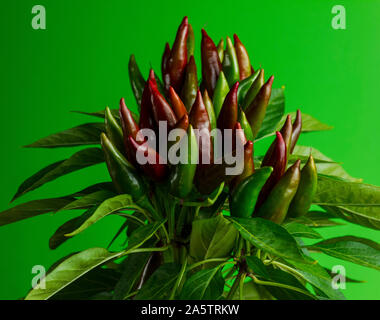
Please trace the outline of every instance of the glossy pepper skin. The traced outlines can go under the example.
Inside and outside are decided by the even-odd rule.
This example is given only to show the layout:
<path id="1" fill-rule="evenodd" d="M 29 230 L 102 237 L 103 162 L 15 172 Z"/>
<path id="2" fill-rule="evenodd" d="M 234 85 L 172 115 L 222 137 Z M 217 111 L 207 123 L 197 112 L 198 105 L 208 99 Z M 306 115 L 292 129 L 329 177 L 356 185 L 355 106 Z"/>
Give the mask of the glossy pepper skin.
<path id="1" fill-rule="evenodd" d="M 301 171 L 301 176 L 297 192 L 291 203 L 288 213 L 288 217 L 299 217 L 305 215 L 308 211 L 312 203 L 314 197 L 317 190 L 317 184 L 318 180 L 317 173 L 317 169 L 312 155 L 310 155 L 307 162 Z"/>
<path id="2" fill-rule="evenodd" d="M 195 38 L 193 29 L 191 25 L 192 24 L 188 24 L 188 29 L 187 46 L 187 53 L 188 59 L 189 61 L 190 57 L 194 55 L 195 43 Z"/>
<path id="3" fill-rule="evenodd" d="M 254 82 L 256 80 L 260 73 L 260 69 L 259 69 L 254 73 L 253 73 L 248 77 L 241 81 L 240 82 L 238 93 L 238 105 L 242 107 L 243 103 L 244 98 Z"/>
<path id="4" fill-rule="evenodd" d="M 239 68 L 238 60 L 236 54 L 235 49 L 230 38 L 228 36 L 226 39 L 226 48 L 224 54 L 223 62 L 222 65 L 222 69 L 226 77 L 229 86 L 231 86 L 235 83 L 239 81 L 240 81 Z"/>
<path id="5" fill-rule="evenodd" d="M 161 67 L 162 77 L 164 84 L 164 86 L 166 90 L 169 88 L 170 84 L 170 75 L 168 69 L 168 62 L 170 57 L 171 51 L 169 43 L 166 43 L 165 46 L 161 61 Z"/>
<path id="6" fill-rule="evenodd" d="M 239 85 L 239 82 L 236 82 L 227 95 L 222 106 L 221 110 L 217 119 L 217 127 L 220 129 L 234 129 L 235 125 L 237 121 L 238 112 L 237 99 L 237 93 Z"/>
<path id="7" fill-rule="evenodd" d="M 234 46 L 238 62 L 239 68 L 239 69 L 240 80 L 243 80 L 247 78 L 251 75 L 252 71 L 252 69 L 248 53 L 245 47 L 240 40 L 236 34 L 234 34 Z"/>
<path id="8" fill-rule="evenodd" d="M 273 189 L 266 200 L 260 208 L 257 214 L 259 216 L 270 220 L 280 225 L 285 219 L 291 202 L 295 195 L 297 191 L 300 180 L 300 160 L 297 160 L 286 172 L 279 181 Z"/>
<path id="9" fill-rule="evenodd" d="M 241 126 L 244 131 L 247 140 L 254 141 L 252 129 L 249 123 L 243 110 L 240 109 L 238 115 L 238 121 L 241 125 Z"/>
<path id="10" fill-rule="evenodd" d="M 255 171 L 253 159 L 253 142 L 251 141 L 247 141 L 244 146 L 244 167 L 243 171 L 240 175 L 233 179 L 233 180 L 230 185 L 230 189 L 232 190 L 237 186 L 246 178 L 252 175 Z"/>
<path id="11" fill-rule="evenodd" d="M 204 29 L 202 29 L 201 53 L 202 69 L 202 77 L 206 88 L 209 94 L 213 97 L 214 91 L 219 74 L 222 69 L 222 66 L 219 57 L 218 52 L 213 41 L 208 35 Z"/>
<path id="12" fill-rule="evenodd" d="M 119 151 L 122 153 L 124 152 L 123 132 L 117 120 L 113 116 L 109 107 L 106 107 L 105 112 L 105 125 L 106 133 L 109 138 Z"/>
<path id="13" fill-rule="evenodd" d="M 129 76 L 130 84 L 138 106 L 140 109 L 142 95 L 145 85 L 145 81 L 140 71 L 138 66 L 134 55 L 132 54 L 130 57 L 128 65 Z"/>
<path id="14" fill-rule="evenodd" d="M 255 98 L 264 84 L 265 83 L 264 70 L 265 69 L 260 69 L 258 74 L 245 96 L 242 103 L 242 109 L 245 110 L 248 108 Z"/>
<path id="15" fill-rule="evenodd" d="M 194 58 L 194 56 L 191 56 L 187 65 L 186 70 L 184 83 L 182 88 L 181 95 L 182 100 L 185 105 L 188 112 L 189 112 L 195 100 L 196 95 L 198 90 L 198 85 L 197 70 Z"/>
<path id="16" fill-rule="evenodd" d="M 292 129 L 292 133 L 291 144 L 289 153 L 293 153 L 295 147 L 302 130 L 302 117 L 301 112 L 298 108 L 296 115 L 296 118 L 293 124 Z"/>
<path id="17" fill-rule="evenodd" d="M 220 61 L 222 64 L 224 57 L 224 40 L 222 37 L 217 46 L 217 50 Z"/>
<path id="18" fill-rule="evenodd" d="M 149 73 L 149 76 L 147 81 L 145 85 L 141 101 L 141 106 L 139 124 L 139 128 L 142 129 L 150 129 L 155 130 L 156 126 L 154 122 L 153 112 L 153 108 L 151 100 L 152 100 L 152 91 L 151 93 L 149 82 L 152 82 L 157 88 L 157 85 L 154 74 L 154 71 L 151 69 Z"/>
<path id="19" fill-rule="evenodd" d="M 230 208 L 231 216 L 236 217 L 245 218 L 249 218 L 253 212 L 261 189 L 271 174 L 273 169 L 270 167 L 264 167 L 257 170 L 252 174 L 239 183 L 230 196 Z"/>
<path id="20" fill-rule="evenodd" d="M 221 71 L 218 78 L 214 92 L 213 100 L 213 104 L 216 116 L 217 117 L 218 117 L 223 104 L 225 98 L 229 92 L 230 90 L 228 83 L 223 71 Z"/>
<path id="21" fill-rule="evenodd" d="M 214 107 L 212 102 L 208 94 L 207 90 L 204 90 L 202 97 L 205 106 L 209 117 L 211 130 L 215 129 L 216 127 L 216 116 L 214 111 Z"/>
<path id="22" fill-rule="evenodd" d="M 246 116 L 252 128 L 254 139 L 257 135 L 263 122 L 271 94 L 272 86 L 274 78 L 272 75 L 267 82 L 262 87 L 259 92 L 246 111 Z"/>
<path id="23" fill-rule="evenodd" d="M 184 104 L 178 95 L 175 91 L 173 87 L 169 87 L 168 98 L 172 109 L 176 118 L 176 119 L 180 119 L 185 115 L 187 115 L 187 111 L 185 106 Z"/>
<path id="24" fill-rule="evenodd" d="M 169 192 L 173 195 L 179 198 L 185 198 L 191 191 L 193 186 L 193 182 L 195 175 L 197 166 L 198 154 L 198 149 L 197 140 L 193 129 L 190 124 L 187 131 L 187 135 L 183 139 L 186 139 L 187 149 L 187 163 L 180 163 L 175 166 L 169 178 L 170 191 Z M 178 142 L 182 144 L 182 140 Z"/>

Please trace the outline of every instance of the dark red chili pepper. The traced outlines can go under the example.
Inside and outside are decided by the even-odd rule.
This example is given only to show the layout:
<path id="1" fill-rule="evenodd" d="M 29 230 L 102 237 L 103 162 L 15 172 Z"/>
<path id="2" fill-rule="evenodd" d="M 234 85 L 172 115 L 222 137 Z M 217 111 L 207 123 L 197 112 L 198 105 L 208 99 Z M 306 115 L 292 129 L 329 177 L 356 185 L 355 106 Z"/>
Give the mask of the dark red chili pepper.
<path id="1" fill-rule="evenodd" d="M 164 83 L 165 90 L 168 90 L 170 86 L 170 76 L 168 70 L 168 63 L 170 56 L 171 52 L 169 43 L 166 43 L 162 58 L 161 63 L 162 78 Z"/>
<path id="2" fill-rule="evenodd" d="M 238 176 L 231 182 L 230 189 L 233 189 L 243 181 L 244 179 L 253 174 L 254 170 L 255 171 L 253 159 L 253 142 L 251 141 L 247 141 L 244 146 L 244 168 L 242 173 Z"/>
<path id="3" fill-rule="evenodd" d="M 234 129 L 235 125 L 237 121 L 238 114 L 237 93 L 239 85 L 239 82 L 236 82 L 229 92 L 225 98 L 225 99 L 218 117 L 217 122 L 217 127 L 220 129 Z"/>
<path id="4" fill-rule="evenodd" d="M 171 104 L 172 109 L 177 119 L 181 119 L 187 112 L 186 108 L 184 104 L 180 98 L 175 91 L 173 87 L 169 87 L 168 97 Z"/>
<path id="5" fill-rule="evenodd" d="M 301 112 L 298 108 L 296 115 L 296 118 L 293 124 L 292 129 L 292 135 L 291 139 L 290 152 L 288 153 L 292 153 L 294 149 L 300 135 L 302 128 L 302 117 Z"/>
<path id="6" fill-rule="evenodd" d="M 139 128 L 142 129 L 155 129 L 155 126 L 153 114 L 153 109 L 151 99 L 152 94 L 149 86 L 149 82 L 152 82 L 156 87 L 156 82 L 154 74 L 154 72 L 151 68 L 149 75 L 147 82 L 146 82 L 142 96 L 141 103 L 141 107 L 139 123 Z"/>

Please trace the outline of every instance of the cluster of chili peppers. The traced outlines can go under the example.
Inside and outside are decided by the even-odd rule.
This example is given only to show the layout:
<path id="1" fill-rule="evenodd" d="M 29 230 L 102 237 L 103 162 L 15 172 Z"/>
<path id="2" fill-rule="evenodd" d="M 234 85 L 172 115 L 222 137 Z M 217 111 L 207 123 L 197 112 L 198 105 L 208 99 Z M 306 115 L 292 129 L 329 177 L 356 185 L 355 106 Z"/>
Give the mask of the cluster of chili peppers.
<path id="1" fill-rule="evenodd" d="M 112 181 L 119 192 L 130 194 L 139 205 L 147 210 L 151 210 L 154 204 L 150 196 L 154 191 L 152 186 L 158 186 L 179 200 L 183 204 L 188 200 L 201 199 L 208 196 L 223 186 L 224 190 L 219 196 L 223 205 L 228 197 L 231 216 L 244 217 L 259 216 L 281 224 L 287 215 L 298 216 L 305 214 L 308 210 L 316 190 L 317 179 L 316 168 L 312 155 L 300 171 L 300 159 L 288 166 L 289 155 L 292 153 L 301 132 L 302 120 L 299 110 L 293 124 L 289 115 L 262 160 L 260 168 L 255 168 L 253 152 L 254 143 L 264 119 L 271 95 L 274 77 L 265 80 L 263 69 L 254 70 L 245 47 L 236 34 L 232 39 L 221 40 L 217 46 L 202 28 L 201 53 L 202 68 L 198 71 L 194 57 L 194 32 L 186 16 L 179 26 L 173 45 L 166 43 L 161 63 L 162 81 L 152 69 L 147 79 L 143 78 L 133 54 L 129 62 L 129 76 L 132 88 L 139 110 L 139 117 L 132 113 L 122 98 L 120 102 L 120 123 L 108 108 L 105 113 L 106 133 L 101 136 L 102 145 Z M 157 148 L 145 145 L 138 135 L 140 129 L 152 129 L 161 140 L 158 126 L 160 121 L 165 121 L 169 130 L 179 128 L 188 132 L 182 139 L 187 139 L 189 163 L 173 165 L 165 163 Z M 243 128 L 244 134 L 239 137 L 244 145 L 244 168 L 242 173 L 237 176 L 229 176 L 225 174 L 226 162 L 216 163 L 214 156 L 215 141 L 211 133 L 214 128 L 222 129 L 230 129 L 236 134 Z M 143 150 L 153 160 L 141 165 L 136 160 L 136 150 Z M 206 139 L 198 140 L 193 129 L 198 129 L 209 134 Z M 203 77 L 198 82 L 198 73 Z M 195 154 L 191 150 L 199 150 Z"/>

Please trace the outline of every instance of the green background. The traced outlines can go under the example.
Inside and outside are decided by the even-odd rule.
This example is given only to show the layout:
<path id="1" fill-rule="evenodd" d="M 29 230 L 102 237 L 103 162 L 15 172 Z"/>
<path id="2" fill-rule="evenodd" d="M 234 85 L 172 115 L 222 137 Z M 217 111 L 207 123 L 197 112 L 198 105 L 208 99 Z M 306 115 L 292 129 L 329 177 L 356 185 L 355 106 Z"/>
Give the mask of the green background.
<path id="1" fill-rule="evenodd" d="M 69 156 L 73 150 L 64 149 L 48 150 L 22 149 L 21 146 L 32 142 L 43 136 L 92 120 L 86 116 L 70 113 L 71 110 L 97 111 L 108 105 L 116 109 L 119 98 L 124 96 L 129 106 L 135 109 L 135 101 L 130 91 L 127 70 L 128 57 L 133 52 L 146 76 L 150 65 L 159 70 L 162 51 L 166 41 L 172 43 L 178 25 L 184 15 L 188 15 L 196 33 L 196 41 L 200 42 L 200 30 L 203 26 L 215 41 L 226 35 L 237 33 L 249 51 L 254 67 L 264 66 L 267 76 L 275 74 L 275 87 L 286 86 L 286 111 L 293 111 L 298 108 L 335 127 L 332 131 L 302 135 L 300 145 L 312 145 L 336 161 L 342 161 L 344 167 L 352 176 L 361 177 L 368 183 L 380 185 L 379 158 L 379 106 L 380 94 L 378 76 L 380 68 L 380 44 L 378 35 L 380 31 L 380 1 L 226 1 L 214 1 L 194 0 L 190 2 L 166 1 L 86 1 L 60 0 L 20 1 L 2 3 L 2 16 L 0 23 L 2 44 L 0 52 L 2 113 L 0 170 L 1 174 L 0 211 L 9 208 L 9 201 L 22 181 L 46 165 Z M 42 265 L 48 268 L 54 261 L 71 252 L 94 246 L 106 246 L 122 222 L 116 217 L 108 217 L 54 251 L 49 250 L 47 241 L 59 225 L 79 213 L 63 212 L 56 215 L 44 215 L 0 228 L 0 299 L 15 299 L 24 296 L 30 286 L 33 265 Z M 72 193 L 92 183 L 109 180 L 104 164 L 59 179 L 23 197 L 21 201 Z M 338 260 L 318 257 L 325 266 L 340 264 L 346 266 L 347 276 L 367 282 L 359 284 L 348 283 L 344 294 L 351 299 L 379 299 L 379 272 Z M 351 225 L 321 231 L 326 236 L 352 234 L 380 241 L 380 232 Z M 347 30 L 335 30 L 331 27 L 332 7 L 337 4 L 345 5 L 347 17 Z M 38 3 L 46 7 L 47 30 L 33 30 L 31 8 Z M 195 56 L 199 60 L 199 47 Z"/>

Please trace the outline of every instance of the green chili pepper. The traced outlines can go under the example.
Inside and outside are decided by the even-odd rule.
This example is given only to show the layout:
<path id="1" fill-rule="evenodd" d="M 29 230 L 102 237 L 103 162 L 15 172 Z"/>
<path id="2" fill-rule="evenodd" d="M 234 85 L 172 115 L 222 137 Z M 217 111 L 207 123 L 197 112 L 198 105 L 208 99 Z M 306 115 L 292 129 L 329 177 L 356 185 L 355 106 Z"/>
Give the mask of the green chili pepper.
<path id="1" fill-rule="evenodd" d="M 301 112 L 298 108 L 296 115 L 296 118 L 293 124 L 292 129 L 292 136 L 291 141 L 290 152 L 288 153 L 292 153 L 294 149 L 300 135 L 302 128 L 302 117 Z"/>
<path id="2" fill-rule="evenodd" d="M 272 75 L 267 82 L 262 87 L 259 92 L 246 111 L 246 116 L 251 126 L 254 138 L 256 138 L 261 126 L 265 116 L 266 111 L 269 101 L 271 95 L 272 85 L 274 78 Z"/>
<path id="3" fill-rule="evenodd" d="M 240 81 L 239 68 L 239 66 L 236 54 L 235 49 L 230 38 L 228 37 L 227 36 L 226 46 L 222 67 L 224 69 L 222 69 L 225 75 L 228 82 L 229 86 L 232 86 L 235 82 Z"/>
<path id="4" fill-rule="evenodd" d="M 289 210 L 289 217 L 299 217 L 305 215 L 308 211 L 311 205 L 313 199 L 317 190 L 317 183 L 318 179 L 317 174 L 317 169 L 312 155 L 310 155 L 307 162 L 301 171 L 301 176 L 300 181 L 297 192 L 291 203 Z"/>
<path id="5" fill-rule="evenodd" d="M 240 123 L 245 135 L 247 140 L 253 141 L 253 134 L 252 129 L 247 119 L 244 111 L 240 109 L 239 112 L 238 118 L 238 122 Z"/>
<path id="6" fill-rule="evenodd" d="M 224 40 L 222 37 L 217 46 L 217 50 L 220 61 L 222 64 L 224 57 Z"/>
<path id="7" fill-rule="evenodd" d="M 191 56 L 187 65 L 185 74 L 185 78 L 184 83 L 182 88 L 181 97 L 185 105 L 188 112 L 189 112 L 195 100 L 195 99 L 198 89 L 197 69 L 196 66 L 195 61 L 193 56 Z"/>
<path id="8" fill-rule="evenodd" d="M 211 129 L 212 130 L 216 128 L 216 118 L 214 110 L 213 104 L 208 94 L 207 90 L 204 90 L 202 97 L 203 97 L 203 101 L 207 111 L 209 117 Z"/>
<path id="9" fill-rule="evenodd" d="M 285 173 L 280 180 L 274 187 L 270 194 L 257 213 L 257 217 L 258 216 L 268 219 L 278 224 L 282 223 L 286 217 L 291 202 L 295 195 L 297 191 L 300 180 L 300 160 L 297 160 Z"/>
<path id="10" fill-rule="evenodd" d="M 187 155 L 186 157 L 187 163 L 180 163 L 175 166 L 169 179 L 170 187 L 170 193 L 175 196 L 180 198 L 184 198 L 192 191 L 194 177 L 196 172 L 198 156 L 198 151 L 197 140 L 193 129 L 190 124 L 187 131 L 187 136 L 179 142 L 180 144 L 186 142 L 184 146 L 187 148 Z"/>
<path id="11" fill-rule="evenodd" d="M 140 108 L 142 96 L 145 84 L 145 81 L 140 71 L 138 66 L 134 55 L 132 54 L 130 57 L 128 65 L 129 77 L 130 82 L 132 89 L 134 95 L 138 106 Z"/>
<path id="12" fill-rule="evenodd" d="M 194 55 L 195 41 L 194 32 L 192 27 L 191 24 L 188 24 L 188 30 L 187 47 L 187 54 L 189 61 L 190 59 L 190 57 Z"/>
<path id="13" fill-rule="evenodd" d="M 264 69 L 260 69 L 259 72 L 258 76 L 256 77 L 248 91 L 244 97 L 244 99 L 242 103 L 242 109 L 245 110 L 248 108 L 255 98 L 264 84 L 265 82 L 264 73 Z"/>
<path id="14" fill-rule="evenodd" d="M 256 203 L 258 197 L 261 189 L 271 174 L 273 170 L 271 167 L 264 167 L 257 170 L 251 175 L 238 184 L 230 196 L 230 206 L 231 216 L 245 218 L 247 218 L 251 216 L 254 210 Z"/>
<path id="15" fill-rule="evenodd" d="M 234 45 L 236 53 L 239 66 L 240 80 L 243 80 L 247 78 L 251 75 L 252 71 L 252 69 L 248 53 L 245 47 L 240 40 L 236 34 L 234 34 Z"/>
<path id="16" fill-rule="evenodd" d="M 215 89 L 213 99 L 213 104 L 216 117 L 218 117 L 223 104 L 224 100 L 228 93 L 230 89 L 227 81 L 223 71 L 221 71 L 218 78 Z"/>
<path id="17" fill-rule="evenodd" d="M 123 133 L 122 129 L 117 121 L 112 114 L 111 110 L 107 107 L 106 106 L 105 113 L 105 125 L 106 133 L 109 138 L 116 147 L 122 154 L 124 152 L 124 148 Z"/>
<path id="18" fill-rule="evenodd" d="M 239 86 L 238 93 L 238 105 L 241 106 L 242 106 L 244 98 L 251 87 L 253 83 L 257 78 L 259 76 L 260 70 L 260 69 L 248 77 L 241 81 Z"/>

